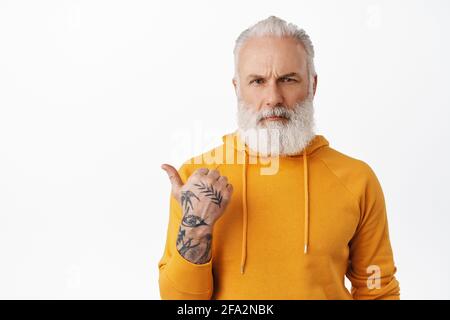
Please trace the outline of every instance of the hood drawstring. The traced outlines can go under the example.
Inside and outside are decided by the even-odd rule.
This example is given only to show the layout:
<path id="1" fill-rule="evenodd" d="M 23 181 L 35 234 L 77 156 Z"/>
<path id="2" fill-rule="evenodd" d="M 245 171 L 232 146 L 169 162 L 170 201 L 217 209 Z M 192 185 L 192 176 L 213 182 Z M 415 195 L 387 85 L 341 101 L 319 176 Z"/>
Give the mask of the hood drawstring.
<path id="1" fill-rule="evenodd" d="M 247 153 L 245 149 L 244 152 L 244 161 L 242 169 L 242 197 L 243 219 L 243 235 L 242 242 L 241 265 L 241 269 L 240 267 L 241 275 L 242 273 L 243 275 L 246 261 L 247 238 L 247 219 L 248 221 L 247 212 Z"/>
<path id="2" fill-rule="evenodd" d="M 248 221 L 247 198 L 247 159 L 248 155 L 246 151 L 247 150 L 243 150 L 244 156 L 244 162 L 242 168 L 242 197 L 243 219 L 243 228 L 242 243 L 241 260 L 240 271 L 242 275 L 245 269 L 247 250 L 247 233 Z M 303 153 L 304 181 L 304 202 L 305 200 L 304 215 L 305 219 L 304 226 L 304 254 L 307 254 L 309 245 L 309 205 L 308 174 L 308 165 L 306 148 L 304 148 Z"/>
<path id="3" fill-rule="evenodd" d="M 304 253 L 305 255 L 308 251 L 309 239 L 309 201 L 308 180 L 308 166 L 306 148 L 303 151 L 304 176 L 304 197 L 305 205 L 304 214 L 305 218 L 304 229 Z"/>

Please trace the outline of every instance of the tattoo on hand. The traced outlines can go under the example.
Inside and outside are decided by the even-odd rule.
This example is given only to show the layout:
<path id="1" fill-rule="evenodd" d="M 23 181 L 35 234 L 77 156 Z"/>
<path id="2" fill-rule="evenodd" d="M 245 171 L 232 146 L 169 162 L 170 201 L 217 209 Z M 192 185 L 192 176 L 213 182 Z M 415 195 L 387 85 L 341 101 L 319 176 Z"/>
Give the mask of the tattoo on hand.
<path id="1" fill-rule="evenodd" d="M 180 228 L 178 235 L 176 245 L 177 243 L 177 247 L 180 243 L 183 243 L 183 240 L 185 236 L 185 230 L 183 230 Z"/>
<path id="2" fill-rule="evenodd" d="M 193 238 L 189 238 L 188 240 L 184 241 L 185 235 L 185 230 L 183 230 L 180 228 L 177 240 L 177 247 L 181 245 L 182 246 L 178 248 L 179 251 L 182 256 L 185 256 L 188 251 L 200 245 L 200 242 L 195 245 L 192 244 L 192 242 Z"/>
<path id="3" fill-rule="evenodd" d="M 208 225 L 204 220 L 198 216 L 194 215 L 190 214 L 192 215 L 185 215 L 182 220 L 182 225 L 186 227 L 191 227 L 193 228 L 204 225 Z"/>
<path id="4" fill-rule="evenodd" d="M 192 238 L 189 238 L 187 241 L 182 243 L 182 247 L 179 250 L 180 254 L 183 256 L 185 256 L 188 251 L 200 245 L 200 242 L 194 245 L 192 245 Z"/>
<path id="5" fill-rule="evenodd" d="M 212 236 L 211 234 L 207 234 L 205 237 L 206 241 L 207 241 L 206 248 L 202 256 L 199 258 L 198 263 L 206 263 L 210 258 L 211 246 L 212 240 Z"/>
<path id="6" fill-rule="evenodd" d="M 211 199 L 213 203 L 214 203 L 220 207 L 223 197 L 220 191 L 216 190 L 212 185 L 208 186 L 208 185 L 202 182 L 198 183 L 200 184 L 193 184 L 198 187 L 199 190 L 202 190 L 199 192 L 203 194 L 207 197 Z"/>
<path id="7" fill-rule="evenodd" d="M 189 208 L 193 209 L 193 205 L 191 199 L 193 197 L 195 197 L 198 201 L 199 199 L 192 191 L 188 190 L 187 191 L 181 192 L 181 206 L 185 208 L 184 209 L 185 213 L 189 212 Z"/>
<path id="8" fill-rule="evenodd" d="M 186 234 L 184 229 L 183 231 L 180 225 L 180 229 L 178 234 L 177 243 L 177 248 L 180 254 L 186 259 L 194 263 L 199 264 L 204 264 L 210 260 L 211 252 L 212 234 L 207 234 L 196 244 L 192 244 L 193 238 L 190 238 L 185 241 L 185 236 Z M 201 250 L 200 244 L 204 243 L 206 242 L 203 247 L 205 247 L 204 251 Z"/>

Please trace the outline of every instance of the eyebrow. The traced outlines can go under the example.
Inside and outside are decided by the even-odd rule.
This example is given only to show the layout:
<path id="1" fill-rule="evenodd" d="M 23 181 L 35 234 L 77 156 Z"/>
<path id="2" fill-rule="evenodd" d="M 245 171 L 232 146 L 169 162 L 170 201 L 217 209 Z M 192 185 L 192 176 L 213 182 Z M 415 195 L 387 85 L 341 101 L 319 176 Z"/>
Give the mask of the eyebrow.
<path id="1" fill-rule="evenodd" d="M 290 77 L 294 76 L 301 77 L 298 73 L 294 72 L 290 72 L 292 73 L 285 74 L 279 77 L 280 78 Z M 264 78 L 264 76 L 255 74 L 251 74 L 247 76 L 247 80 L 254 78 Z"/>

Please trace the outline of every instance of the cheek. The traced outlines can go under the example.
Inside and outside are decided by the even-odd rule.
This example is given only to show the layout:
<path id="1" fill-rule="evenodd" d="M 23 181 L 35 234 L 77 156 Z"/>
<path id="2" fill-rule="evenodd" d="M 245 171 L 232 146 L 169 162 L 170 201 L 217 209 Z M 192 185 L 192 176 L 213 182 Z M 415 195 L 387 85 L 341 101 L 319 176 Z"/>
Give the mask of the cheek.
<path id="1" fill-rule="evenodd" d="M 308 93 L 308 88 L 306 83 L 306 85 L 302 84 L 302 85 L 295 88 L 294 87 L 288 88 L 285 89 L 284 96 L 285 98 L 290 104 L 295 103 L 299 101 L 302 101 L 307 97 Z"/>
<path id="2" fill-rule="evenodd" d="M 258 106 L 260 101 L 261 101 L 261 93 L 259 89 L 259 91 L 251 88 L 248 88 L 241 90 L 241 99 L 248 105 L 254 106 Z"/>

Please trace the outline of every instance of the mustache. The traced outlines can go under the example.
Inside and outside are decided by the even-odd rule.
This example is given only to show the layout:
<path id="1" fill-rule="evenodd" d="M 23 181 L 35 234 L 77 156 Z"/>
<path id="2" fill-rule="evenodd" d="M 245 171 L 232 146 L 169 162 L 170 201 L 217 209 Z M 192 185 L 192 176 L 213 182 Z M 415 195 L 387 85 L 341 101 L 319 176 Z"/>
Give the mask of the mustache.
<path id="1" fill-rule="evenodd" d="M 271 117 L 279 117 L 284 118 L 288 120 L 290 120 L 290 119 L 292 115 L 292 111 L 287 108 L 288 107 L 282 106 L 277 106 L 271 109 L 263 110 L 259 113 L 257 117 L 257 121 L 258 123 L 266 118 Z"/>

